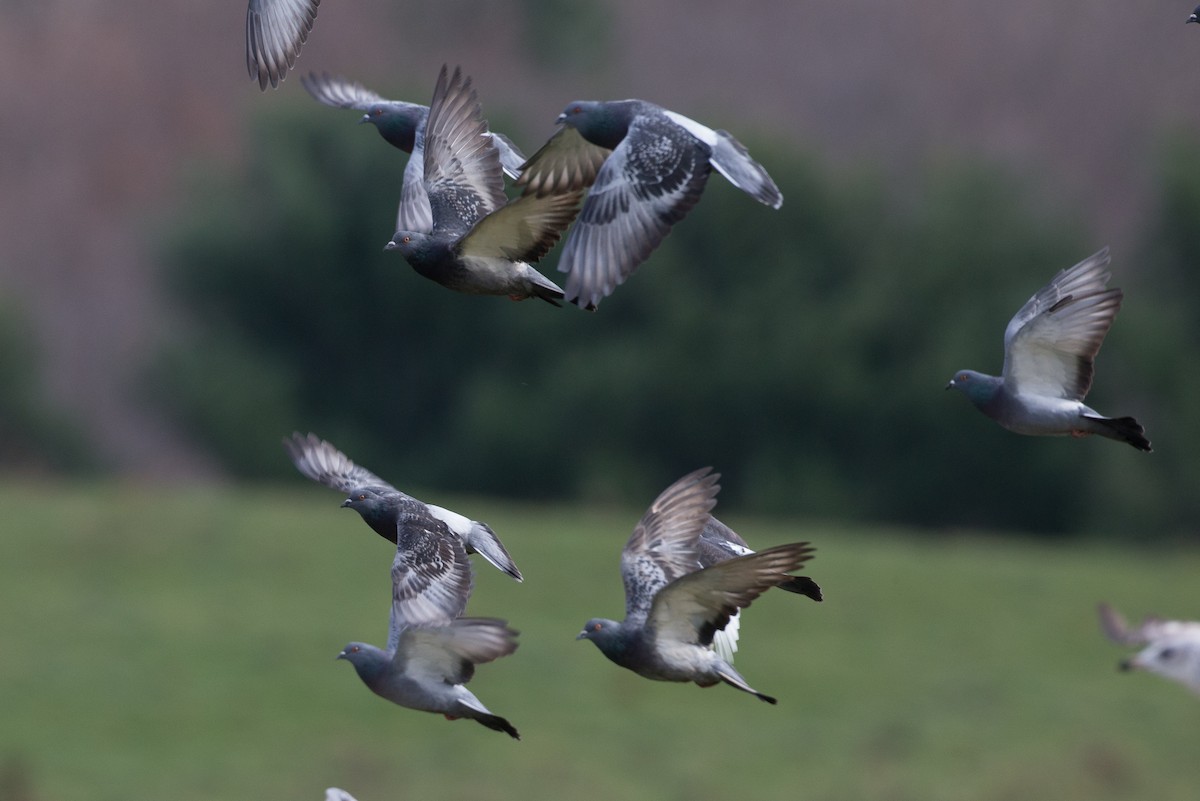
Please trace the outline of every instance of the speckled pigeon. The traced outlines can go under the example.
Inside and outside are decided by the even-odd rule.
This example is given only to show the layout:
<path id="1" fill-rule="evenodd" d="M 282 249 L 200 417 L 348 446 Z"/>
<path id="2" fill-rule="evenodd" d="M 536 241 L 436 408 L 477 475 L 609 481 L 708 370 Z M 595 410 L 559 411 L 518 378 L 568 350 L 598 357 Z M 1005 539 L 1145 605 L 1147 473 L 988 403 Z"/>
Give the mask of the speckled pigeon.
<path id="1" fill-rule="evenodd" d="M 276 88 L 292 67 L 313 26 L 320 0 L 249 0 L 246 22 L 246 57 L 249 76 L 258 81 L 261 89 L 265 90 L 268 84 Z"/>
<path id="2" fill-rule="evenodd" d="M 372 529 L 394 544 L 405 526 L 418 526 L 451 534 L 460 539 L 467 553 L 478 553 L 490 563 L 521 582 L 522 575 L 494 531 L 487 525 L 443 508 L 422 502 L 400 491 L 368 470 L 357 465 L 330 443 L 311 433 L 303 435 L 296 432 L 284 439 L 283 444 L 295 466 L 304 476 L 348 495 L 342 506 L 355 509 Z"/>
<path id="3" fill-rule="evenodd" d="M 1005 354 L 1002 376 L 992 376 L 969 370 L 959 371 L 946 387 L 962 391 L 979 410 L 1009 430 L 1028 435 L 1068 435 L 1081 437 L 1093 434 L 1120 441 L 1147 452 L 1152 449 L 1142 427 L 1133 417 L 1107 418 L 1082 403 L 1092 384 L 1095 358 L 1124 298 L 1121 289 L 1105 289 L 1110 276 L 1107 247 L 1072 267 L 1061 271 L 1013 316 L 1004 334 Z"/>
<path id="4" fill-rule="evenodd" d="M 699 200 L 713 166 L 732 183 L 764 204 L 778 209 L 782 203 L 781 193 L 763 167 L 750 157 L 746 148 L 725 130 L 714 130 L 684 116 L 643 100 L 579 101 L 570 103 L 556 121 L 563 126 L 526 164 L 518 183 L 528 195 L 541 196 L 568 190 L 591 187 L 577 221 L 564 246 L 558 268 L 567 274 L 566 299 L 591 311 L 634 271 L 666 237 L 672 225 L 681 220 Z"/>
<path id="5" fill-rule="evenodd" d="M 388 100 L 358 83 L 324 73 L 319 76 L 310 72 L 300 80 L 312 97 L 326 106 L 364 111 L 360 123 L 372 123 L 384 139 L 398 149 L 411 154 L 404 172 L 395 230 L 430 231 L 432 227 L 432 214 L 424 183 L 424 132 L 429 110 L 427 106 L 400 101 Z M 503 170 L 511 178 L 518 178 L 525 157 L 507 137 L 495 132 L 487 132 L 496 144 Z"/>
<path id="6" fill-rule="evenodd" d="M 544 196 L 524 195 L 508 203 L 505 195 L 500 160 L 494 138 L 489 135 L 474 88 L 457 67 L 450 78 L 444 66 L 438 77 L 425 130 L 424 183 L 430 201 L 433 223 L 431 233 L 399 229 L 385 249 L 399 251 L 419 274 L 453 290 L 470 294 L 505 295 L 516 301 L 535 296 L 557 306 L 563 291 L 529 265 L 547 253 L 573 218 L 583 195 L 581 189 Z"/>
<path id="7" fill-rule="evenodd" d="M 774 705 L 777 700 L 754 689 L 712 646 L 714 633 L 725 628 L 731 617 L 810 558 L 814 549 L 807 543 L 784 544 L 750 555 L 728 559 L 698 571 L 697 541 L 715 503 L 718 475 L 705 468 L 682 477 L 660 494 L 639 522 L 622 552 L 621 565 L 626 597 L 626 618 L 621 622 L 598 618 L 589 621 L 576 639 L 589 639 L 613 662 L 649 679 L 693 683 L 705 687 L 724 682 Z"/>
<path id="8" fill-rule="evenodd" d="M 501 619 L 459 617 L 470 593 L 470 569 L 460 539 L 427 531 L 402 535 L 393 567 L 393 598 L 386 650 L 361 642 L 351 642 L 337 656 L 351 662 L 362 682 L 378 695 L 404 707 L 443 714 L 449 719 L 468 718 L 518 739 L 519 733 L 506 719 L 493 714 L 464 686 L 474 674 L 474 666 L 512 653 L 517 648 L 516 633 Z"/>
<path id="9" fill-rule="evenodd" d="M 1121 670 L 1146 670 L 1182 684 L 1200 695 L 1200 622 L 1191 622 L 1146 618 L 1136 629 L 1129 627 L 1123 617 L 1107 604 L 1100 604 L 1098 609 L 1102 631 L 1117 644 L 1143 647 L 1136 655 L 1119 663 Z"/>
<path id="10" fill-rule="evenodd" d="M 710 516 L 703 528 L 697 543 L 698 567 L 705 568 L 730 559 L 755 553 L 737 533 L 716 518 Z M 713 647 L 721 657 L 732 663 L 736 652 L 740 626 L 740 612 L 733 614 L 724 629 L 715 633 L 713 640 Z M 808 576 L 784 576 L 776 586 L 781 589 L 806 596 L 818 602 L 824 600 L 820 586 Z"/>

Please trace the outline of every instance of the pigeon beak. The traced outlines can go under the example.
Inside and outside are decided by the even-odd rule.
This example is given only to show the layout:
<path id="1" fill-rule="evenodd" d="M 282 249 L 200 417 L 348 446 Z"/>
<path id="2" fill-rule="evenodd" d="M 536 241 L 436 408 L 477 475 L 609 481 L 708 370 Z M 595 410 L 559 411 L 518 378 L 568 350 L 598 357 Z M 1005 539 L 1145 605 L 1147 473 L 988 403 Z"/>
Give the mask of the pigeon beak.
<path id="1" fill-rule="evenodd" d="M 347 654 L 345 650 L 342 650 L 335 658 L 335 660 L 347 659 Z"/>
<path id="2" fill-rule="evenodd" d="M 1185 23 L 1200 23 L 1200 18 L 1195 14 L 1191 14 Z"/>
<path id="3" fill-rule="evenodd" d="M 341 508 L 346 508 L 351 506 L 352 502 L 351 498 L 346 498 L 340 505 Z"/>
<path id="4" fill-rule="evenodd" d="M 361 124 L 370 122 L 370 117 L 368 114 L 364 114 L 359 120 L 359 124 Z"/>
<path id="5" fill-rule="evenodd" d="M 566 122 L 567 118 L 567 114 L 565 112 L 557 116 L 555 123 L 558 124 L 562 124 Z M 1194 21 L 1193 19 L 1188 21 Z"/>
<path id="6" fill-rule="evenodd" d="M 1131 659 L 1125 659 L 1118 663 L 1118 669 L 1121 671 L 1126 672 L 1134 670 L 1137 666 L 1134 659 L 1130 658 Z"/>
<path id="7" fill-rule="evenodd" d="M 954 380 L 950 380 L 943 389 L 948 390 L 954 388 L 955 384 Z"/>
<path id="8" fill-rule="evenodd" d="M 384 251 L 390 251 L 396 249 L 397 245 L 394 241 L 389 240 L 389 241 L 384 247 Z"/>
<path id="9" fill-rule="evenodd" d="M 588 635 L 587 629 L 583 630 L 577 635 L 576 640 L 586 639 Z"/>

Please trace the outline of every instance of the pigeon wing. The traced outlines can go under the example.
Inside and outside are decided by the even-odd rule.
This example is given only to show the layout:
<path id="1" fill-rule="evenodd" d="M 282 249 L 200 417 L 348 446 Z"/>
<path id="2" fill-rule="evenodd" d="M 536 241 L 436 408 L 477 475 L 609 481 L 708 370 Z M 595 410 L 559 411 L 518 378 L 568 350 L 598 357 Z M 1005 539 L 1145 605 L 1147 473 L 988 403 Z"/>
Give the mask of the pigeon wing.
<path id="1" fill-rule="evenodd" d="M 368 110 L 371 106 L 389 102 L 385 98 L 366 88 L 360 83 L 351 81 L 343 77 L 323 72 L 319 75 L 310 72 L 300 78 L 303 87 L 314 99 L 327 106 L 346 109 Z"/>
<path id="2" fill-rule="evenodd" d="M 814 549 L 806 542 L 777 546 L 752 554 L 724 561 L 700 571 L 692 572 L 675 579 L 656 594 L 648 614 L 647 627 L 654 629 L 658 642 L 711 645 L 715 632 L 723 630 L 738 610 L 746 607 L 761 594 L 786 578 L 789 572 L 798 568 L 811 558 Z"/>
<path id="3" fill-rule="evenodd" d="M 265 90 L 268 83 L 276 88 L 294 63 L 313 25 L 320 0 L 249 0 L 246 22 L 246 57 L 249 76 L 258 81 L 261 89 Z"/>
<path id="4" fill-rule="evenodd" d="M 612 151 L 593 144 L 584 139 L 575 127 L 563 126 L 520 168 L 520 176 L 516 183 L 527 194 L 545 195 L 590 187 L 596 179 L 597 173 Z"/>
<path id="5" fill-rule="evenodd" d="M 291 436 L 283 439 L 283 443 L 295 467 L 304 475 L 312 480 L 347 494 L 357 487 L 376 487 L 399 492 L 394 487 L 368 470 L 357 465 L 336 447 L 312 433 L 303 435 L 295 431 Z"/>
<path id="6" fill-rule="evenodd" d="M 1006 388 L 1015 393 L 1078 400 L 1084 399 L 1091 385 L 1094 371 L 1094 360 L 1121 304 L 1123 293 L 1118 289 L 1107 289 L 1109 254 L 1106 248 L 1081 262 L 1059 273 L 1020 309 L 1008 324 L 1005 335 L 1005 357 L 1003 373 Z"/>
<path id="7" fill-rule="evenodd" d="M 671 227 L 688 213 L 699 200 L 711 171 L 710 148 L 662 114 L 636 116 L 623 140 L 601 166 L 559 260 L 559 270 L 568 273 L 564 296 L 582 307 L 592 309 L 631 275 L 669 233 Z"/>
<path id="8" fill-rule="evenodd" d="M 539 196 L 533 194 L 520 196 L 479 220 L 469 233 L 459 241 L 458 250 L 462 256 L 499 257 L 516 262 L 533 263 L 542 258 L 554 245 L 577 214 L 583 194 L 581 189 L 558 194 Z"/>
<path id="9" fill-rule="evenodd" d="M 514 180 L 520 177 L 522 166 L 526 160 L 525 156 L 509 138 L 503 134 L 491 131 L 490 135 L 496 145 L 504 173 Z"/>
<path id="10" fill-rule="evenodd" d="M 424 179 L 431 206 L 434 232 L 456 236 L 466 233 L 479 219 L 505 204 L 502 167 L 494 139 L 489 135 L 477 96 L 469 78 L 464 79 L 458 67 L 449 79 L 444 65 L 438 79 L 425 128 L 424 149 Z"/>
<path id="11" fill-rule="evenodd" d="M 405 625 L 440 624 L 458 618 L 465 610 L 473 585 L 473 575 L 462 541 L 448 531 L 445 524 L 430 515 L 424 504 L 412 499 L 406 499 L 401 502 L 398 512 L 396 553 L 392 568 L 393 599 L 390 620 L 388 650 L 394 649 L 397 638 Z"/>
<path id="12" fill-rule="evenodd" d="M 645 620 L 655 595 L 670 582 L 697 569 L 697 539 L 716 502 L 719 474 L 711 473 L 711 468 L 702 468 L 677 480 L 657 497 L 640 520 L 622 551 L 621 568 L 626 597 L 626 620 L 637 623 Z"/>
<path id="13" fill-rule="evenodd" d="M 472 678 L 475 665 L 485 663 L 513 653 L 517 647 L 517 632 L 508 627 L 506 621 L 492 618 L 458 618 L 443 625 L 435 626 L 407 626 L 399 635 L 393 661 L 408 675 L 420 681 L 442 684 L 464 684 Z"/>
<path id="14" fill-rule="evenodd" d="M 433 219 L 429 196 L 424 181 L 424 131 L 422 126 L 417 132 L 414 147 L 404 171 L 395 230 L 428 233 L 432 231 Z"/>

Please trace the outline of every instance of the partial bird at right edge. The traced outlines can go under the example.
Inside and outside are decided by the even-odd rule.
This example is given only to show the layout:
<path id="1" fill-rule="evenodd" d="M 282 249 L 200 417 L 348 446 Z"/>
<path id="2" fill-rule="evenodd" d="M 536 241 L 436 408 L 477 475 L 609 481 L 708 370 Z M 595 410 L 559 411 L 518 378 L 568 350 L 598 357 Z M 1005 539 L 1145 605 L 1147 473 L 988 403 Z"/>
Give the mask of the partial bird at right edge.
<path id="1" fill-rule="evenodd" d="M 1136 628 L 1130 627 L 1122 616 L 1107 604 L 1101 603 L 1098 608 L 1101 630 L 1111 641 L 1122 645 L 1142 647 L 1137 654 L 1118 663 L 1122 670 L 1143 670 L 1154 673 L 1182 684 L 1200 695 L 1200 623 L 1195 622 L 1147 618 Z"/>
<path id="2" fill-rule="evenodd" d="M 621 568 L 626 598 L 626 620 L 590 619 L 576 639 L 590 639 L 609 660 L 646 678 L 662 681 L 693 682 L 704 688 L 723 682 L 775 705 L 776 699 L 751 687 L 726 658 L 714 648 L 714 634 L 725 629 L 731 618 L 765 591 L 788 580 L 788 574 L 810 559 L 814 549 L 807 543 L 792 543 L 717 562 L 698 570 L 698 541 L 715 503 L 719 476 L 706 467 L 684 476 L 661 493 L 636 526 L 621 555 Z"/>
<path id="3" fill-rule="evenodd" d="M 993 376 L 961 369 L 945 387 L 960 390 L 980 411 L 1009 430 L 1028 435 L 1070 435 L 1077 438 L 1094 434 L 1126 443 L 1145 452 L 1153 450 L 1142 425 L 1133 417 L 1106 418 L 1082 402 L 1092 384 L 1095 358 L 1122 302 L 1123 292 L 1118 288 L 1107 289 L 1109 256 L 1107 247 L 1072 267 L 1061 271 L 1020 309 L 1009 322 L 1004 336 L 1005 354 L 1002 376 Z"/>
<path id="4" fill-rule="evenodd" d="M 524 166 L 518 183 L 527 195 L 542 197 L 574 189 L 591 188 L 559 259 L 559 270 L 566 273 L 565 299 L 591 311 L 645 261 L 671 230 L 698 202 L 713 166 L 733 184 L 765 205 L 779 209 L 783 196 L 764 168 L 749 156 L 747 149 L 727 131 L 714 129 L 647 101 L 633 99 L 618 101 L 574 101 L 555 120 L 563 126 Z"/>
<path id="5" fill-rule="evenodd" d="M 1186 21 L 1186 23 L 1200 23 L 1200 6 L 1197 6 L 1193 11 Z"/>

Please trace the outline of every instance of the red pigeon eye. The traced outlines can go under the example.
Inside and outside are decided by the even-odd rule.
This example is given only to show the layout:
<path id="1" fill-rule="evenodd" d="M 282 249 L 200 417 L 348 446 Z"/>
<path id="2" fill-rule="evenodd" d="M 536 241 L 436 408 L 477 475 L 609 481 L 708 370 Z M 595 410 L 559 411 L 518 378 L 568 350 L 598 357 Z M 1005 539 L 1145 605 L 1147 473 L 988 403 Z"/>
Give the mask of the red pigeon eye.
<path id="1" fill-rule="evenodd" d="M 596 625 L 595 623 L 592 630 L 597 631 L 601 630 L 602 626 L 600 623 L 596 623 Z"/>
<path id="2" fill-rule="evenodd" d="M 365 500 L 366 497 L 365 493 L 359 495 L 359 500 Z"/>
<path id="3" fill-rule="evenodd" d="M 402 238 L 402 242 L 406 244 L 410 242 L 411 241 L 411 237 L 406 235 Z"/>

